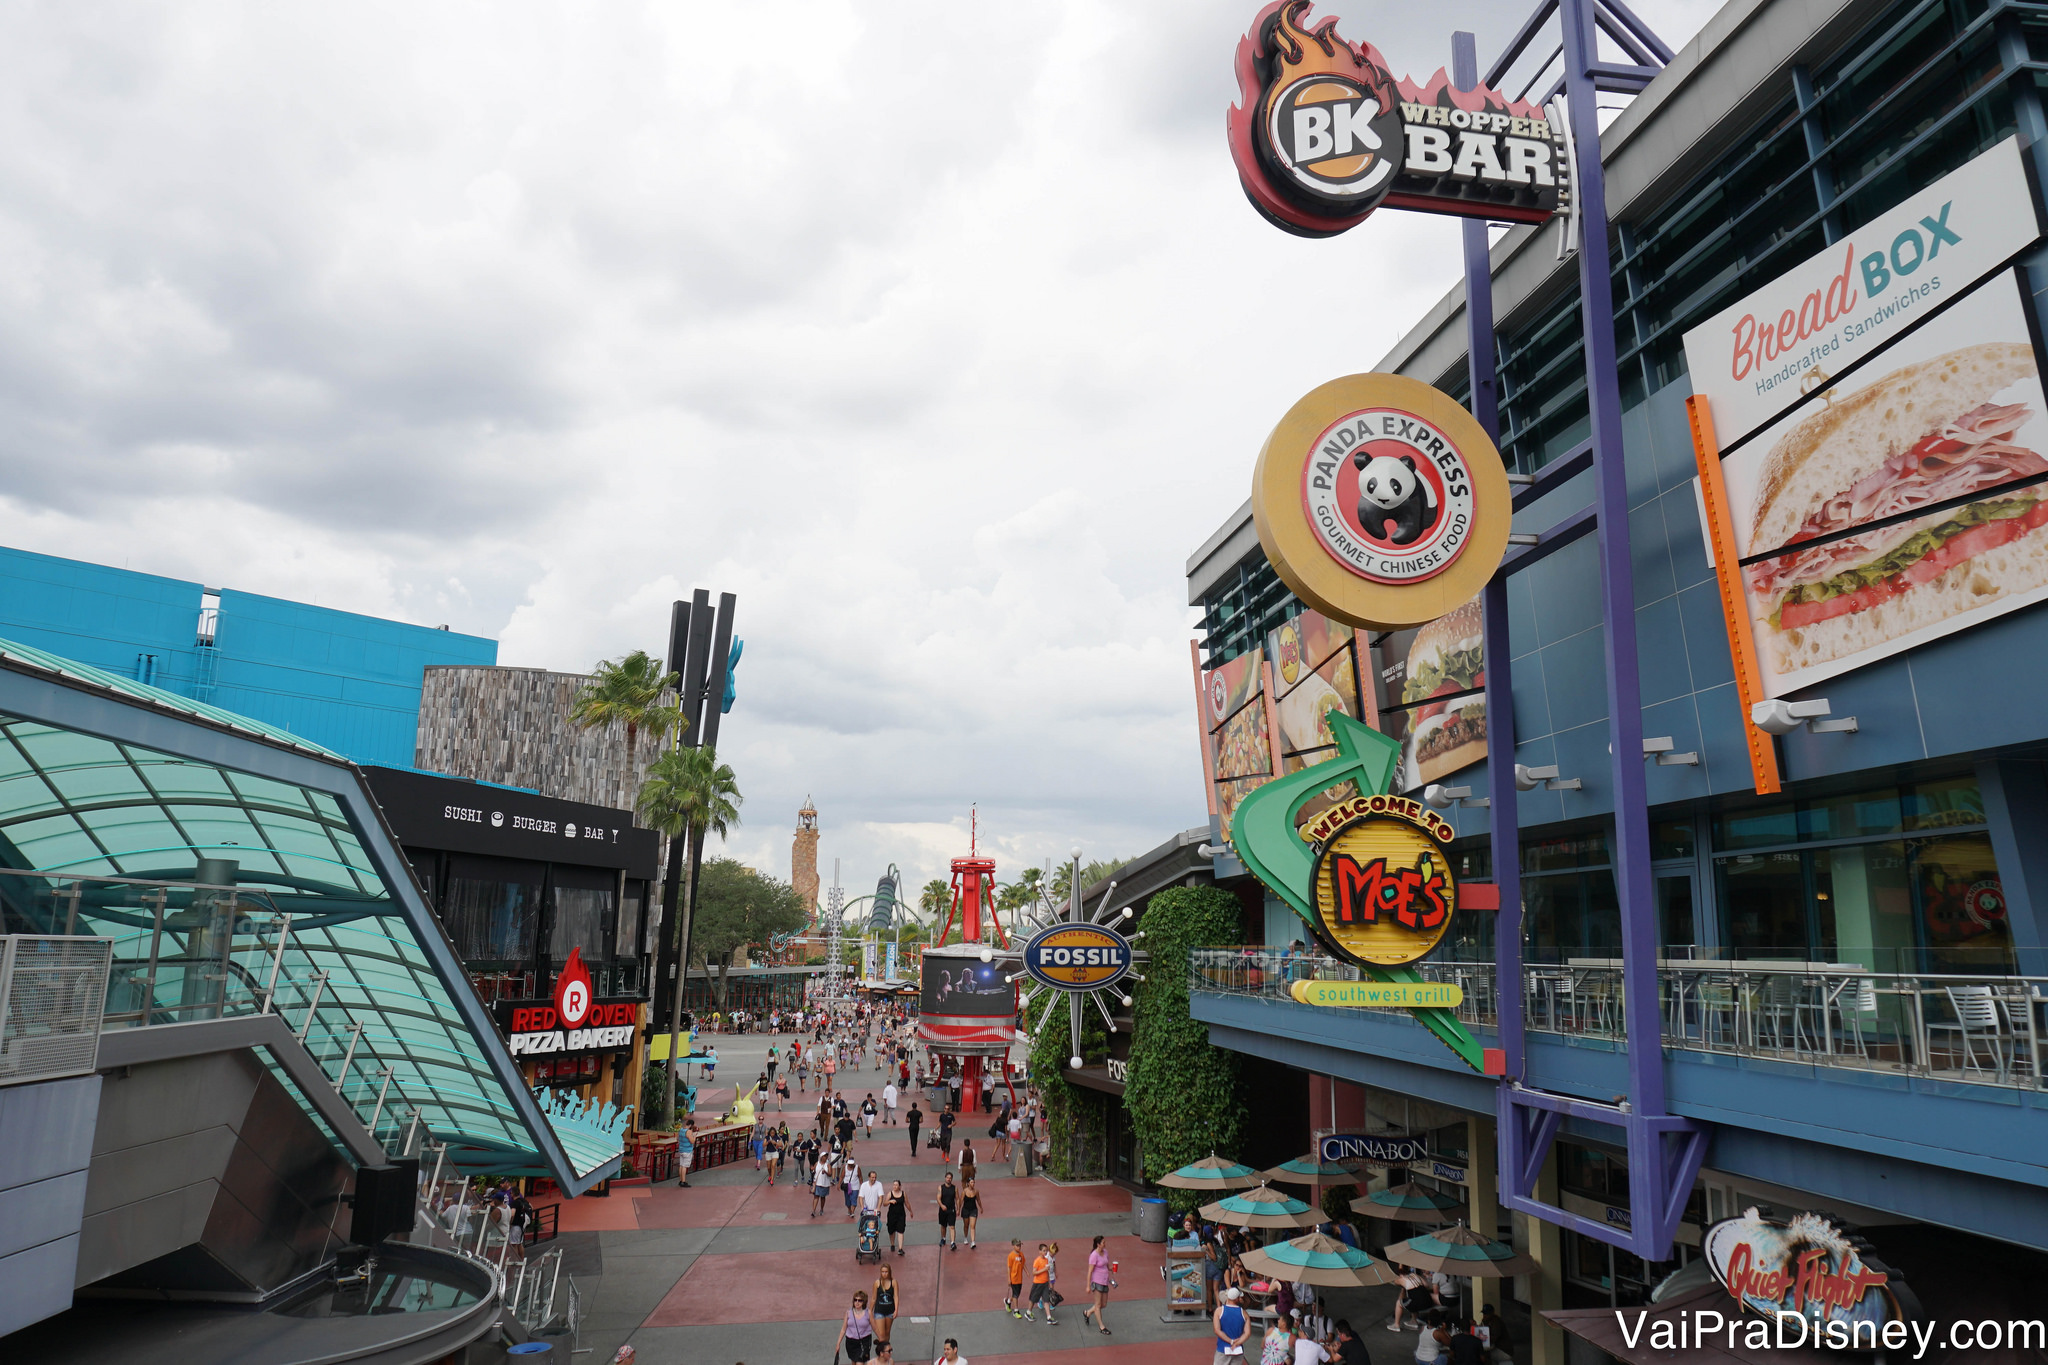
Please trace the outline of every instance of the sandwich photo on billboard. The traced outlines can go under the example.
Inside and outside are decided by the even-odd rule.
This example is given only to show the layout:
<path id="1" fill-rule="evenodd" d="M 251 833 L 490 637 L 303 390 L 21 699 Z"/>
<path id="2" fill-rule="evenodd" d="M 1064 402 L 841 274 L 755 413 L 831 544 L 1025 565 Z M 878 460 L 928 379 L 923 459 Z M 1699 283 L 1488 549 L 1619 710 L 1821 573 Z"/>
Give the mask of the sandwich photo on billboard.
<path id="1" fill-rule="evenodd" d="M 1484 686 L 1482 607 L 1476 599 L 1417 629 L 1408 650 L 1400 702 L 1409 710 L 1403 757 L 1404 775 L 1410 787 L 1425 785 L 1486 758 L 1486 719 L 1484 695 L 1476 691 Z"/>
<path id="2" fill-rule="evenodd" d="M 2040 599 L 2048 590 L 2048 485 L 2033 481 L 2048 473 L 2048 416 L 2030 335 L 2012 277 L 2001 276 L 1736 453 L 1724 463 L 1747 600 L 1767 695 L 1789 692 Z"/>

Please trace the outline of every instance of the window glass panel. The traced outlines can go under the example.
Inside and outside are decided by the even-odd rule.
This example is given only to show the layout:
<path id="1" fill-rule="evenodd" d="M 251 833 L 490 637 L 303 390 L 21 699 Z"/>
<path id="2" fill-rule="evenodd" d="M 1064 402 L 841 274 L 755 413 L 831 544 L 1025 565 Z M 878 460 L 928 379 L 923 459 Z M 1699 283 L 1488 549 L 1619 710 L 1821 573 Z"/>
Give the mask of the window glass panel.
<path id="1" fill-rule="evenodd" d="M 1524 843 L 1522 850 L 1524 871 L 1538 872 L 1606 865 L 1609 861 L 1606 836 L 1601 832 L 1588 832 Z"/>
<path id="2" fill-rule="evenodd" d="M 1931 971 L 1960 971 L 2011 972 L 2015 970 L 2011 936 L 2002 888 L 1988 834 L 1975 834 L 1915 842 L 1912 847 L 1913 878 L 1920 906 Z"/>
<path id="3" fill-rule="evenodd" d="M 1528 961 L 1559 963 L 1567 956 L 1578 956 L 1577 947 L 1580 940 L 1583 903 L 1581 880 L 1578 876 L 1531 877 L 1522 884 L 1528 940 L 1525 954 Z"/>
<path id="4" fill-rule="evenodd" d="M 1612 873 L 1604 870 L 1586 874 L 1583 879 L 1585 904 L 1580 955 L 1598 958 L 1621 958 L 1622 942 L 1617 891 Z"/>
<path id="5" fill-rule="evenodd" d="M 647 883 L 640 880 L 627 880 L 625 894 L 621 901 L 615 940 L 616 955 L 622 959 L 641 952 L 640 931 L 646 896 Z"/>
<path id="6" fill-rule="evenodd" d="M 1834 938 L 1832 960 L 1877 971 L 1909 971 L 1917 968 L 1911 897 L 1907 875 L 1906 846 L 1901 840 L 1815 850 L 1812 855 L 1816 899 L 1823 912 L 1823 921 L 1832 923 Z"/>
<path id="7" fill-rule="evenodd" d="M 537 926 L 543 867 L 511 859 L 453 858 L 444 899 L 443 920 L 459 955 L 465 963 L 523 963 L 531 959 Z"/>
<path id="8" fill-rule="evenodd" d="M 1975 779 L 1971 776 L 1939 782 L 1917 784 L 1907 790 L 1904 805 L 1904 825 L 1908 830 L 1924 830 L 1983 824 L 1985 820 L 1981 792 Z"/>
<path id="9" fill-rule="evenodd" d="M 1655 878 L 1662 955 L 1669 957 L 1690 957 L 1697 943 L 1693 891 L 1693 876 L 1682 873 L 1673 875 L 1662 875 Z"/>
<path id="10" fill-rule="evenodd" d="M 579 949 L 587 962 L 606 961 L 610 956 L 606 944 L 606 926 L 614 911 L 612 888 L 583 888 L 557 885 L 553 891 L 553 926 L 550 938 L 550 953 L 557 966 L 567 959 L 572 949 Z"/>
<path id="11" fill-rule="evenodd" d="M 1656 860 L 1688 859 L 1694 857 L 1694 827 L 1691 819 L 1651 821 L 1652 858 Z"/>
<path id="12" fill-rule="evenodd" d="M 1802 803 L 1798 820 L 1800 837 L 1804 840 L 1825 840 L 1851 838 L 1899 832 L 1901 825 L 1901 808 L 1897 790 L 1887 788 Z"/>
<path id="13" fill-rule="evenodd" d="M 1723 885 L 1723 901 L 1727 922 L 1727 942 L 1733 956 L 1801 960 L 1807 957 L 1807 916 L 1802 855 L 1793 851 L 1772 854 L 1746 855 L 1716 860 Z"/>
<path id="14" fill-rule="evenodd" d="M 1788 803 L 1755 808 L 1716 816 L 1713 823 L 1714 845 L 1717 850 L 1736 849 L 1789 844 L 1797 841 L 1798 827 L 1794 806 Z"/>

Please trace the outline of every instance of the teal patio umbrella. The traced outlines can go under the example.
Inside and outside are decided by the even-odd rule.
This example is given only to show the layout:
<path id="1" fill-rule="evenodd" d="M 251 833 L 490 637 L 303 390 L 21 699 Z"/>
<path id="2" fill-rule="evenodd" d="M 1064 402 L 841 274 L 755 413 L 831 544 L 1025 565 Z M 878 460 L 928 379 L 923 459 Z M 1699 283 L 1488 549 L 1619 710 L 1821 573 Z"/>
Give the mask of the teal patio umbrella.
<path id="1" fill-rule="evenodd" d="M 1308 1185 L 1312 1190 L 1312 1205 L 1320 1211 L 1324 1186 L 1359 1184 L 1359 1177 L 1353 1169 L 1342 1164 L 1320 1160 L 1314 1152 L 1260 1172 L 1263 1179 L 1286 1183 Z"/>
<path id="2" fill-rule="evenodd" d="M 1384 1268 L 1367 1253 L 1321 1233 L 1312 1232 L 1298 1238 L 1243 1253 L 1242 1260 L 1246 1268 L 1269 1277 L 1327 1287 L 1383 1285 L 1393 1281 Z"/>
<path id="3" fill-rule="evenodd" d="M 1410 1182 L 1373 1193 L 1351 1202 L 1350 1207 L 1355 1212 L 1378 1218 L 1427 1223 L 1448 1223 L 1464 1211 L 1464 1201 Z"/>
<path id="4" fill-rule="evenodd" d="M 1323 1221 L 1322 1215 L 1308 1204 L 1263 1185 L 1206 1205 L 1200 1209 L 1201 1216 L 1211 1221 L 1251 1228 L 1307 1228 Z"/>
<path id="5" fill-rule="evenodd" d="M 1227 1191 L 1242 1189 L 1261 1183 L 1259 1174 L 1251 1167 L 1212 1155 L 1180 1168 L 1158 1179 L 1156 1183 L 1162 1186 L 1181 1189 Z"/>
<path id="6" fill-rule="evenodd" d="M 1383 1248 L 1382 1255 L 1387 1261 L 1420 1270 L 1440 1271 L 1454 1276 L 1503 1279 L 1539 1272 L 1535 1261 L 1516 1252 L 1511 1246 L 1485 1237 L 1461 1223 L 1454 1227 L 1427 1233 Z"/>

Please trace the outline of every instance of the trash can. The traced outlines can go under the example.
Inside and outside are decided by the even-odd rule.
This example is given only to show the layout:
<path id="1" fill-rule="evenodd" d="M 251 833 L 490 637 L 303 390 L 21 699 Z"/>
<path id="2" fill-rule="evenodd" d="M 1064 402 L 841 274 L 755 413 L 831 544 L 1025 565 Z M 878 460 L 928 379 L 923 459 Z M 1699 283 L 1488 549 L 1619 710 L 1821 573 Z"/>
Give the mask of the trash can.
<path id="1" fill-rule="evenodd" d="M 1035 1174 L 1033 1157 L 1034 1153 L 1033 1144 L 1021 1140 L 1013 1144 L 1013 1175 L 1017 1177 L 1028 1177 Z"/>
<path id="2" fill-rule="evenodd" d="M 1167 1205 L 1165 1199 L 1133 1196 L 1132 1203 L 1133 1234 L 1148 1243 L 1164 1243 L 1167 1239 Z"/>

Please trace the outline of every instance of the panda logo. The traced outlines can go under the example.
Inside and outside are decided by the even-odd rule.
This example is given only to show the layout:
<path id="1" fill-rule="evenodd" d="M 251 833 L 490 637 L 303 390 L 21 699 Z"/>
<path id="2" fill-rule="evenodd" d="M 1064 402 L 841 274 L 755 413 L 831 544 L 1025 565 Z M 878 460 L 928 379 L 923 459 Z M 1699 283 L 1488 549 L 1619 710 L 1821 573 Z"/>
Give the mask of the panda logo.
<path id="1" fill-rule="evenodd" d="M 1370 455 L 1362 448 L 1354 452 L 1351 459 L 1360 472 L 1357 520 L 1369 536 L 1398 545 L 1409 545 L 1435 525 L 1440 511 L 1434 487 L 1418 473 L 1415 461 L 1411 456 Z"/>

